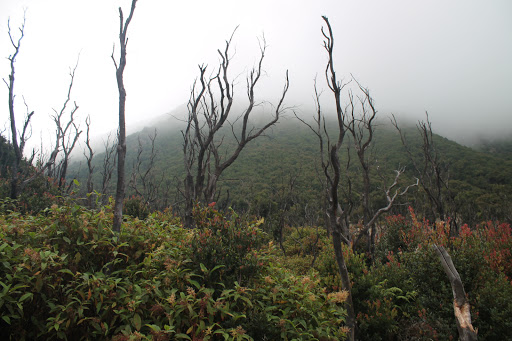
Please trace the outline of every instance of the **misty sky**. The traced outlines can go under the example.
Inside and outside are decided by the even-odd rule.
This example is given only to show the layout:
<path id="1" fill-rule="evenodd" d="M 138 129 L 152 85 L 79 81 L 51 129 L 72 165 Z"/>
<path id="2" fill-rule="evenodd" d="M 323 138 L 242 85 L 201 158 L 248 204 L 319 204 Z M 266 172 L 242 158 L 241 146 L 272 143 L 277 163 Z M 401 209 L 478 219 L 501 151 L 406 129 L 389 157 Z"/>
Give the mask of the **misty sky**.
<path id="1" fill-rule="evenodd" d="M 321 15 L 328 16 L 334 29 L 336 65 L 339 75 L 348 79 L 351 73 L 371 91 L 381 116 L 393 113 L 416 120 L 428 111 L 436 131 L 464 143 L 483 133 L 493 136 L 512 133 L 512 4 L 511 0 L 469 1 L 411 1 L 271 0 L 249 1 L 242 0 L 194 1 L 139 0 L 130 29 L 125 84 L 127 91 L 127 122 L 129 126 L 143 126 L 150 119 L 166 113 L 186 102 L 199 64 L 206 63 L 212 72 L 218 61 L 217 48 L 221 48 L 236 26 L 241 25 L 235 34 L 233 46 L 236 50 L 231 77 L 238 76 L 237 85 L 243 91 L 245 72 L 256 64 L 259 51 L 257 38 L 264 33 L 268 47 L 264 68 L 266 72 L 257 95 L 260 100 L 277 101 L 287 68 L 290 73 L 290 91 L 287 103 L 305 111 L 313 105 L 313 78 L 318 74 L 320 88 L 326 88 L 323 76 L 326 60 L 320 29 L 323 23 Z M 42 130 L 44 143 L 49 145 L 54 128 L 49 117 L 53 108 L 60 109 L 65 98 L 69 79 L 69 69 L 80 56 L 72 98 L 79 105 L 78 118 L 83 121 L 88 114 L 92 117 L 93 128 L 98 134 L 116 129 L 118 94 L 111 54 L 114 43 L 118 52 L 119 17 L 117 7 L 122 6 L 127 16 L 131 0 L 0 0 L 0 75 L 7 80 L 10 70 L 7 58 L 13 51 L 7 33 L 7 19 L 11 16 L 11 27 L 16 38 L 23 15 L 23 8 L 27 8 L 25 34 L 16 65 L 17 118 L 21 121 L 25 112 L 22 96 L 36 113 L 33 126 L 35 136 Z M 4 83 L 0 92 L 0 121 L 4 130 L 8 121 L 7 88 Z M 323 101 L 332 101 L 331 96 L 325 91 Z"/>

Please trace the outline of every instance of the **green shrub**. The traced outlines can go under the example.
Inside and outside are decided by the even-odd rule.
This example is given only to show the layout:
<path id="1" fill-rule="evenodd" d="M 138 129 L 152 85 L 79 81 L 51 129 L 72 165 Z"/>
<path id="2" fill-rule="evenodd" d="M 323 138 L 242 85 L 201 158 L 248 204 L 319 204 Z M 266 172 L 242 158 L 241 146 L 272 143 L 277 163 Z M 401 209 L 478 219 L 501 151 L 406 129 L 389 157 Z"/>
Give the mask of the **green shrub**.
<path id="1" fill-rule="evenodd" d="M 458 337 L 455 318 L 453 314 L 453 297 L 451 286 L 436 254 L 431 247 L 432 243 L 444 245 L 448 250 L 459 273 L 470 302 L 473 321 L 473 326 L 479 330 L 479 338 L 483 340 L 507 339 L 512 337 L 510 323 L 503 318 L 512 315 L 512 306 L 509 302 L 512 291 L 512 284 L 510 280 L 512 237 L 510 225 L 488 222 L 471 229 L 466 225 L 461 226 L 459 237 L 449 237 L 449 222 L 439 222 L 435 224 L 419 220 L 411 208 L 409 217 L 391 217 L 386 220 L 388 224 L 377 248 L 384 255 L 387 248 L 398 252 L 389 251 L 383 263 L 390 266 L 388 277 L 394 278 L 392 269 L 394 263 L 400 264 L 404 272 L 401 277 L 403 283 L 410 282 L 417 293 L 418 314 L 410 314 L 411 318 L 403 328 L 411 333 L 422 337 L 443 340 Z"/>
<path id="2" fill-rule="evenodd" d="M 279 267 L 273 266 L 268 269 L 268 273 L 255 287 L 253 294 L 255 306 L 253 310 L 247 314 L 247 329 L 256 340 L 336 340 L 345 339 L 348 331 L 344 324 L 346 314 L 344 303 L 347 297 L 347 293 L 343 291 L 329 292 L 321 286 L 318 273 L 313 271 L 308 275 L 297 275 L 289 270 L 284 270 Z"/>
<path id="3" fill-rule="evenodd" d="M 162 293 L 174 287 L 184 287 L 190 277 L 173 276 L 173 271 L 164 272 L 171 255 L 176 256 L 178 263 L 184 263 L 185 249 L 181 241 L 186 239 L 186 230 L 164 224 L 142 226 L 139 221 L 126 221 L 120 235 L 114 236 L 110 228 L 112 214 L 108 207 L 98 212 L 86 210 L 78 206 L 54 206 L 43 215 L 35 216 L 23 216 L 16 212 L 0 217 L 0 276 L 1 280 L 0 311 L 2 318 L 0 329 L 4 339 L 14 336 L 18 339 L 52 339 L 109 338 L 117 334 L 140 330 L 143 326 L 138 322 L 149 318 L 148 312 L 158 299 L 154 292 Z M 158 280 L 163 272 L 165 277 Z"/>
<path id="4" fill-rule="evenodd" d="M 418 309 L 417 295 L 407 270 L 390 254 L 389 261 L 385 264 L 377 264 L 364 270 L 354 281 L 352 291 L 355 308 L 357 313 L 358 335 L 360 340 L 389 340 L 398 336 L 399 339 L 407 339 L 407 328 L 413 319 Z"/>
<path id="5" fill-rule="evenodd" d="M 145 220 L 149 216 L 150 212 L 150 207 L 141 197 L 137 196 L 133 196 L 124 200 L 123 207 L 123 213 L 132 217 L 137 218 L 141 220 Z"/>
<path id="6" fill-rule="evenodd" d="M 241 264 L 248 266 L 252 272 L 233 272 L 244 280 L 244 286 L 235 281 L 229 285 L 208 285 L 231 275 L 225 268 L 234 265 L 236 260 L 211 267 L 202 263 L 195 263 L 191 245 L 200 240 L 207 226 L 194 230 L 186 230 L 175 224 L 178 220 L 169 212 L 151 214 L 143 221 L 126 216 L 120 234 L 113 234 L 111 230 L 112 210 L 107 206 L 98 211 L 88 210 L 76 205 L 59 207 L 55 205 L 41 215 L 33 216 L 12 212 L 0 216 L 0 338 L 26 340 L 44 339 L 153 340 L 181 339 L 212 340 L 261 340 L 260 336 L 278 335 L 279 339 L 310 340 L 312 334 L 327 340 L 336 340 L 344 337 L 343 321 L 345 314 L 339 303 L 328 296 L 317 283 L 270 265 L 269 255 L 277 251 L 258 230 L 256 222 L 249 222 L 232 214 L 229 218 L 211 210 L 203 211 L 212 221 L 206 223 L 209 227 L 220 222 L 246 246 L 244 253 L 219 235 L 217 240 L 235 249 L 225 255 L 244 255 Z"/>
<path id="7" fill-rule="evenodd" d="M 223 286 L 230 288 L 237 282 L 241 284 L 247 284 L 250 278 L 255 277 L 268 262 L 269 257 L 268 248 L 263 248 L 269 241 L 268 236 L 262 231 L 258 227 L 264 220 L 252 220 L 239 216 L 232 210 L 229 215 L 224 215 L 210 205 L 206 207 L 196 206 L 193 213 L 194 220 L 197 227 L 190 242 L 191 257 L 193 270 L 198 273 L 203 271 L 201 264 L 208 269 L 213 269 L 220 265 L 223 266 L 216 271 L 208 274 L 207 285 L 216 285 L 223 282 Z"/>
<path id="8" fill-rule="evenodd" d="M 16 200 L 12 200 L 9 198 L 10 192 L 10 183 L 5 179 L 0 178 L 0 199 L 2 203 L 0 208 L 0 212 L 17 211 L 26 214 L 36 214 L 41 212 L 48 208 L 55 203 L 62 203 L 63 200 L 57 187 L 52 181 L 52 180 L 43 176 L 37 176 L 34 181 L 30 182 L 18 196 Z"/>

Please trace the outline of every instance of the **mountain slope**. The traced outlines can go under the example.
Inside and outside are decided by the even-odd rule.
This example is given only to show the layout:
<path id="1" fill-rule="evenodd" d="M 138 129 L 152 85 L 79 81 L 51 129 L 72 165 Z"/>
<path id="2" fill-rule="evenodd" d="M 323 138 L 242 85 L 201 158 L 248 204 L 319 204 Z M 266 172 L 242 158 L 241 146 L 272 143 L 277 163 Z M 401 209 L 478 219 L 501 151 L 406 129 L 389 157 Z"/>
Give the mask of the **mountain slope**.
<path id="1" fill-rule="evenodd" d="M 318 139 L 308 128 L 293 117 L 281 121 L 264 137 L 256 139 L 245 148 L 236 162 L 224 172 L 219 183 L 221 194 L 220 201 L 239 210 L 246 210 L 263 215 L 284 205 L 283 201 L 289 201 L 289 205 L 302 205 L 301 214 L 305 215 L 304 206 L 321 207 L 323 192 L 321 182 L 323 178 L 319 172 Z M 456 192 L 459 209 L 466 221 L 472 222 L 484 219 L 511 219 L 512 183 L 510 173 L 512 161 L 497 155 L 476 151 L 435 134 L 434 139 L 442 161 L 449 166 L 451 188 Z M 181 201 L 177 188 L 181 186 L 184 172 L 182 150 L 181 121 L 170 120 L 159 123 L 155 143 L 156 154 L 152 173 L 159 182 L 160 189 L 167 188 L 166 199 L 159 202 L 168 205 Z M 398 167 L 405 166 L 406 171 L 401 182 L 404 186 L 414 181 L 413 167 L 401 143 L 399 135 L 392 127 L 382 124 L 377 127 L 371 152 L 376 160 L 372 168 L 373 195 L 376 205 L 384 204 L 380 174 L 390 179 Z M 150 136 L 154 135 L 155 127 L 148 127 L 136 134 L 128 136 L 127 169 L 129 173 L 136 160 L 139 139 L 143 149 L 141 156 L 143 170 L 147 167 L 151 146 Z M 403 128 L 410 147 L 416 157 L 421 158 L 421 140 L 415 127 Z M 351 178 L 353 182 L 355 199 L 361 183 L 354 154 L 352 150 Z M 401 204 L 425 205 L 424 199 L 416 189 L 417 196 L 409 195 Z M 79 170 L 76 163 L 69 174 L 78 178 L 80 182 L 85 183 L 86 175 L 84 167 Z M 101 183 L 100 169 L 103 156 L 99 153 L 95 159 L 96 166 L 95 183 Z M 223 145 L 226 150 L 233 146 L 233 140 L 228 131 Z M 345 146 L 342 156 L 342 163 L 346 164 L 347 154 Z M 330 131 L 331 137 L 335 137 L 335 131 Z M 327 124 L 330 128 L 336 124 Z M 130 195 L 134 190 L 128 189 Z"/>

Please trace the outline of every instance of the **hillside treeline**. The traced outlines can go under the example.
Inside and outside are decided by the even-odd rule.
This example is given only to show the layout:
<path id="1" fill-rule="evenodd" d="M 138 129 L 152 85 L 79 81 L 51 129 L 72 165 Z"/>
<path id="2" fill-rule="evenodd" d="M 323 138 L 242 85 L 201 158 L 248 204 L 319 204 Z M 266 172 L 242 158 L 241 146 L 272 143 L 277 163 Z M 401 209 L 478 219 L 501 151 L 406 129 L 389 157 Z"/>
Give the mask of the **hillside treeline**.
<path id="1" fill-rule="evenodd" d="M 221 177 L 217 202 L 220 207 L 231 207 L 240 212 L 258 215 L 269 219 L 283 213 L 289 222 L 321 224 L 323 199 L 321 179 L 318 166 L 319 153 L 314 136 L 305 125 L 294 119 L 290 118 L 277 124 L 265 138 L 256 140 L 244 150 L 237 161 Z M 447 200 L 460 220 L 471 224 L 489 220 L 510 221 L 512 212 L 512 181 L 508 174 L 512 164 L 504 157 L 478 151 L 458 144 L 440 136 L 434 135 L 436 145 L 447 179 L 453 200 Z M 182 145 L 183 141 L 179 128 L 172 128 L 180 122 L 169 120 L 167 130 L 160 125 L 158 129 L 148 127 L 128 137 L 127 166 L 132 180 L 127 187 L 128 196 L 141 201 L 145 211 L 161 210 L 171 205 L 176 212 L 180 212 L 182 198 L 179 191 L 183 184 L 184 172 Z M 373 201 L 376 207 L 383 204 L 382 176 L 388 179 L 394 176 L 394 170 L 405 166 L 405 171 L 400 181 L 404 186 L 413 182 L 417 174 L 396 130 L 385 121 L 376 128 L 375 139 L 370 150 Z M 414 188 L 391 209 L 393 213 L 406 213 L 408 205 L 413 205 L 421 216 L 431 216 L 429 204 L 422 189 Z M 352 163 L 346 175 L 352 181 L 353 193 L 351 200 L 357 201 L 362 184 L 358 165 L 354 163 L 354 151 L 351 147 L 351 141 L 347 139 L 342 152 L 342 163 L 352 157 Z M 420 133 L 415 127 L 408 127 L 403 131 L 418 163 L 422 161 L 422 145 Z M 87 169 L 83 161 L 77 162 L 70 168 L 68 182 L 77 179 L 81 185 L 80 189 L 82 197 L 86 195 Z M 104 171 L 105 153 L 98 153 L 93 160 L 95 168 L 92 178 L 95 185 L 100 188 L 108 173 Z M 111 178 L 106 195 L 112 195 L 115 173 L 110 173 Z M 229 134 L 225 142 L 225 148 L 229 149 Z M 139 176 L 148 172 L 143 182 Z"/>

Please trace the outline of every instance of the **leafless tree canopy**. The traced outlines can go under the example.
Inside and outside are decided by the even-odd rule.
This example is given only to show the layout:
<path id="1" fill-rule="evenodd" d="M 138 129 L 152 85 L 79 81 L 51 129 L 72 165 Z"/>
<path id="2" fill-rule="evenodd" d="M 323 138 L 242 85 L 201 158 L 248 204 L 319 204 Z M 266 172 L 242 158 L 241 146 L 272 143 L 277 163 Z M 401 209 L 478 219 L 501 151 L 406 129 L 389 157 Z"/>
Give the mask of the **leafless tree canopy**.
<path id="1" fill-rule="evenodd" d="M 30 174 L 21 174 L 20 171 L 20 164 L 24 157 L 24 151 L 27 140 L 31 137 L 31 131 L 30 122 L 34 112 L 29 110 L 25 98 L 23 98 L 26 109 L 26 115 L 20 132 L 17 128 L 14 106 L 15 95 L 14 91 L 15 79 L 15 66 L 16 58 L 19 53 L 22 40 L 24 36 L 25 24 L 25 15 L 22 24 L 19 30 L 20 33 L 18 39 L 15 39 L 11 31 L 10 20 L 8 22 L 8 33 L 11 43 L 14 48 L 14 53 L 7 58 L 10 61 L 11 71 L 8 82 L 4 79 L 9 91 L 9 115 L 11 130 L 12 141 L 15 157 L 11 170 L 11 197 L 16 198 L 21 190 L 33 180 L 47 171 L 47 175 L 58 180 L 58 185 L 61 190 L 65 190 L 65 180 L 71 152 L 72 152 L 79 138 L 81 131 L 76 123 L 75 116 L 78 106 L 74 102 L 74 107 L 70 110 L 69 117 L 66 122 L 67 107 L 71 99 L 71 93 L 78 62 L 70 72 L 70 81 L 66 98 L 60 111 L 54 110 L 54 114 L 52 118 L 56 126 L 55 139 L 55 143 L 47 160 L 41 152 L 37 164 L 37 169 Z M 36 154 L 34 149 L 31 155 L 27 160 L 27 164 L 31 164 Z M 63 154 L 62 158 L 58 159 L 59 153 Z M 22 175 L 22 180 L 18 177 Z"/>
<path id="2" fill-rule="evenodd" d="M 393 116 L 392 123 L 398 131 L 400 135 L 402 143 L 418 177 L 419 183 L 429 202 L 430 210 L 427 214 L 430 220 L 434 221 L 438 218 L 445 221 L 450 218 L 451 234 L 458 234 L 457 221 L 457 208 L 454 201 L 455 194 L 451 191 L 449 184 L 450 176 L 449 169 L 449 165 L 442 160 L 434 140 L 431 123 L 427 111 L 426 116 L 426 121 L 418 121 L 417 128 L 422 140 L 422 158 L 419 160 L 415 158 L 404 133 Z"/>
<path id="3" fill-rule="evenodd" d="M 267 46 L 264 39 L 260 42 L 260 58 L 257 66 L 250 71 L 246 79 L 246 85 L 248 104 L 242 112 L 238 114 L 233 113 L 234 91 L 234 81 L 229 79 L 230 55 L 230 48 L 234 33 L 227 42 L 223 51 L 218 50 L 220 61 L 218 68 L 210 78 L 206 76 L 207 67 L 199 64 L 199 76 L 193 84 L 188 105 L 188 114 L 186 129 L 182 131 L 183 139 L 183 152 L 186 175 L 182 192 L 185 202 L 185 222 L 188 227 L 192 225 L 191 214 L 194 203 L 198 201 L 209 203 L 216 200 L 218 181 L 223 171 L 233 164 L 247 144 L 264 133 L 268 129 L 276 123 L 284 110 L 283 102 L 289 87 L 288 71 L 278 104 L 274 109 L 273 118 L 261 127 L 250 126 L 250 115 L 258 104 L 256 100 L 255 89 L 262 75 L 262 66 Z M 218 133 L 226 123 L 230 125 L 233 137 L 236 142 L 235 147 L 232 151 L 224 153 L 220 150 L 225 137 Z M 241 128 L 235 127 L 236 122 L 241 122 Z M 234 114 L 234 119 L 230 121 Z"/>
<path id="4" fill-rule="evenodd" d="M 75 101 L 71 109 L 66 123 L 65 120 L 65 116 L 68 105 L 71 99 L 71 92 L 73 87 L 76 70 L 78 66 L 78 61 L 74 68 L 70 72 L 70 81 L 68 89 L 67 96 L 61 109 L 58 111 L 54 109 L 54 114 L 52 118 L 56 126 L 55 139 L 55 144 L 48 161 L 48 176 L 52 177 L 58 180 L 59 189 L 63 190 L 64 188 L 70 156 L 82 132 L 75 121 L 75 114 L 79 108 Z M 57 163 L 57 155 L 62 152 L 63 156 Z"/>
<path id="5" fill-rule="evenodd" d="M 157 154 L 155 143 L 157 136 L 157 130 L 155 129 L 153 135 L 148 135 L 149 145 L 149 157 L 147 161 L 143 162 L 144 144 L 140 135 L 138 139 L 138 146 L 137 155 L 132 167 L 132 171 L 128 185 L 131 190 L 144 201 L 145 204 L 154 209 L 156 205 L 164 200 L 168 195 L 167 191 L 168 189 L 164 182 L 165 171 L 157 175 L 155 168 L 155 162 Z"/>

